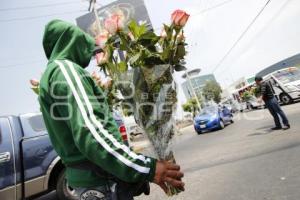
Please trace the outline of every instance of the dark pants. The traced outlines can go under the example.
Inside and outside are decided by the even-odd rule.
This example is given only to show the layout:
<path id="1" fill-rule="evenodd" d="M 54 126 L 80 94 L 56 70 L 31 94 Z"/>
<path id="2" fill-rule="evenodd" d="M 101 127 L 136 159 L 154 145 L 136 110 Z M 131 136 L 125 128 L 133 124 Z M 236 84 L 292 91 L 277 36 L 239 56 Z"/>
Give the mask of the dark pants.
<path id="1" fill-rule="evenodd" d="M 281 108 L 276 98 L 274 96 L 272 99 L 268 100 L 265 102 L 266 106 L 269 110 L 274 119 L 274 120 L 276 127 L 282 127 L 280 121 L 279 116 L 280 116 L 284 125 L 289 125 L 289 124 L 288 120 L 285 114 Z"/>

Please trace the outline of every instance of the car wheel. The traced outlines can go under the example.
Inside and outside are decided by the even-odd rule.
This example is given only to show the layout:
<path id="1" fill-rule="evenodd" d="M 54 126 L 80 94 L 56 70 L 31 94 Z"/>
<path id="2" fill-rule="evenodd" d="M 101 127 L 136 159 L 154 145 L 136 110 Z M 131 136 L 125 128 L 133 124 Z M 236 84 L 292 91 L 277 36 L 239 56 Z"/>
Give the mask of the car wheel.
<path id="1" fill-rule="evenodd" d="M 225 125 L 223 121 L 224 120 L 220 120 L 219 124 L 219 128 L 222 129 L 226 128 L 225 127 Z"/>
<path id="2" fill-rule="evenodd" d="M 199 135 L 203 133 L 201 131 L 197 131 L 198 136 Z"/>
<path id="3" fill-rule="evenodd" d="M 75 195 L 75 191 L 69 186 L 68 185 L 67 181 L 65 177 L 65 170 L 63 170 L 59 175 L 56 186 L 56 194 L 59 200 L 76 200 L 79 198 Z"/>
<path id="4" fill-rule="evenodd" d="M 287 105 L 285 104 L 289 104 L 292 103 L 292 99 L 291 98 L 288 94 L 284 93 L 283 92 L 280 96 L 280 100 L 283 104 Z"/>
<path id="5" fill-rule="evenodd" d="M 234 120 L 232 119 L 229 121 L 232 123 L 234 123 Z"/>

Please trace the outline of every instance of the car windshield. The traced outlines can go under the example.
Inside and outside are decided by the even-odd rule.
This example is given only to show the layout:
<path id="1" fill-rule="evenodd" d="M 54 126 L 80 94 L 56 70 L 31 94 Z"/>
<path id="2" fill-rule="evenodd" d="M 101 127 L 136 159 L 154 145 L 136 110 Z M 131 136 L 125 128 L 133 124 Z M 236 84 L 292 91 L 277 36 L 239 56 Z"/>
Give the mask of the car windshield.
<path id="1" fill-rule="evenodd" d="M 212 107 L 204 107 L 200 113 L 202 115 L 211 114 L 209 115 L 214 114 L 215 114 L 217 110 L 217 107 L 210 106 Z"/>
<path id="2" fill-rule="evenodd" d="M 291 82 L 300 80 L 300 70 L 296 68 L 291 68 L 281 71 L 279 71 L 273 74 L 276 78 L 284 84 L 290 83 Z"/>

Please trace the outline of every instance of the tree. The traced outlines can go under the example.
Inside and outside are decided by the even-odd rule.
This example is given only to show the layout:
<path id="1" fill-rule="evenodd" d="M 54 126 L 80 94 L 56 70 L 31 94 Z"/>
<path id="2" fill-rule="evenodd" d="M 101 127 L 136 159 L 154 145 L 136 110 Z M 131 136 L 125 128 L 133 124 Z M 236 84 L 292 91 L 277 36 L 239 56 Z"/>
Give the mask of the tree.
<path id="1" fill-rule="evenodd" d="M 184 104 L 183 103 L 182 107 L 185 112 L 191 112 L 195 118 L 196 112 L 197 111 L 199 110 L 198 105 L 196 99 L 195 100 L 194 98 L 189 100 Z"/>
<path id="2" fill-rule="evenodd" d="M 248 101 L 250 100 L 253 95 L 250 91 L 245 91 L 242 95 L 242 99 L 247 102 Z"/>
<path id="3" fill-rule="evenodd" d="M 219 103 L 221 99 L 221 96 L 222 90 L 219 84 L 215 81 L 207 81 L 204 87 L 203 86 L 202 94 L 205 98 L 207 100 L 213 100 L 217 103 Z"/>

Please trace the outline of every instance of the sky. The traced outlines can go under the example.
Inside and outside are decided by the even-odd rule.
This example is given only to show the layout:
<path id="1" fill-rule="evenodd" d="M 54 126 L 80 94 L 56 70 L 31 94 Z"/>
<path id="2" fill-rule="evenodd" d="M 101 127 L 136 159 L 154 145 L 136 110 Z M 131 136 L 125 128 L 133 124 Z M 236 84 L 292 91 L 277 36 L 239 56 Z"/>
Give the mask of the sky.
<path id="1" fill-rule="evenodd" d="M 42 48 L 42 38 L 45 24 L 51 20 L 57 18 L 75 23 L 75 19 L 87 12 L 88 2 L 81 0 L 12 0 L 0 2 L 0 9 L 0 88 L 1 93 L 0 102 L 0 115 L 16 114 L 39 111 L 37 98 L 30 89 L 29 79 L 34 78 L 39 79 L 46 66 L 47 61 Z M 185 28 L 185 32 L 188 45 L 188 54 L 186 60 L 188 69 L 201 68 L 201 74 L 211 74 L 220 61 L 245 30 L 267 1 L 266 0 L 159 0 L 144 0 L 154 28 L 161 28 L 163 23 L 169 23 L 171 13 L 176 9 L 186 10 L 191 16 Z M 261 70 L 275 63 L 300 52 L 300 28 L 298 21 L 300 14 L 300 1 L 294 0 L 272 0 L 253 25 L 229 55 L 214 73 L 221 86 L 225 88 L 236 80 L 242 77 L 251 77 Z M 52 4 L 63 3 L 63 5 L 23 9 L 13 9 L 13 8 Z M 98 0 L 98 6 L 105 5 L 113 1 L 107 0 Z M 180 88 L 179 93 L 179 103 L 183 103 L 185 99 Z M 176 75 L 176 79 L 179 84 L 183 81 L 180 73 Z M 92 61 L 90 72 L 97 68 Z"/>

